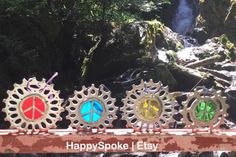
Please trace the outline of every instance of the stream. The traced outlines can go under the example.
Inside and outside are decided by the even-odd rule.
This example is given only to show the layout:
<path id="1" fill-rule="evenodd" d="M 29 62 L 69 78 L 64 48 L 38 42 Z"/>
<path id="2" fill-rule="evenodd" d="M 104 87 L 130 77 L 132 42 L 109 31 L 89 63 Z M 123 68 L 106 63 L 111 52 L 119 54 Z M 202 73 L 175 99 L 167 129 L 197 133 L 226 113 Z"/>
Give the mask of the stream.
<path id="1" fill-rule="evenodd" d="M 188 0 L 180 0 L 179 3 L 179 5 L 176 11 L 176 13 L 172 22 L 172 29 L 173 31 L 178 33 L 182 35 L 185 35 L 192 30 L 195 22 L 193 10 L 190 6 Z"/>

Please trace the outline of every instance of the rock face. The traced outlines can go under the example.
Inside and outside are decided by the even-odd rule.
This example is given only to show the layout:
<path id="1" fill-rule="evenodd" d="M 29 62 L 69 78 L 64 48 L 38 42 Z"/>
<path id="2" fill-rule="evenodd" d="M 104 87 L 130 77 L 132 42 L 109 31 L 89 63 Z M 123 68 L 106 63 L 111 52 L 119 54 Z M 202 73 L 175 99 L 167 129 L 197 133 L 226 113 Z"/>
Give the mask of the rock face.
<path id="1" fill-rule="evenodd" d="M 177 63 L 184 65 L 189 68 L 200 68 L 199 70 L 201 71 L 205 71 L 206 73 L 206 70 L 201 69 L 201 67 L 206 68 L 208 68 L 214 70 L 218 70 L 219 73 L 222 72 L 222 74 L 217 74 L 212 71 L 207 71 L 207 72 L 216 74 L 215 78 L 220 77 L 218 78 L 225 79 L 229 82 L 227 83 L 223 83 L 223 85 L 229 86 L 232 79 L 235 74 L 234 73 L 236 66 L 235 68 L 234 58 L 236 54 L 236 50 L 235 48 L 229 49 L 223 40 L 225 36 L 220 36 L 222 37 L 217 37 L 210 39 L 208 39 L 204 45 L 192 47 L 189 47 L 177 52 Z M 206 60 L 206 62 L 203 61 Z"/>
<path id="2" fill-rule="evenodd" d="M 218 36 L 222 34 L 226 34 L 235 44 L 236 40 L 234 33 L 235 35 L 236 27 L 236 5 L 235 0 L 202 0 L 200 4 L 201 9 L 200 10 L 200 16 L 198 17 L 197 24 L 198 27 L 204 27 L 208 33 L 209 37 L 211 37 Z"/>
<path id="3" fill-rule="evenodd" d="M 213 38 L 215 39 L 209 39 L 204 45 L 200 46 L 189 47 L 184 49 L 177 52 L 177 57 L 179 61 L 185 64 L 186 64 L 189 62 L 191 62 L 203 59 L 222 53 L 222 55 L 229 53 L 228 51 L 223 44 L 221 44 L 218 38 Z"/>
<path id="4" fill-rule="evenodd" d="M 89 74 L 89 78 L 95 79 L 100 79 L 109 77 L 113 77 L 118 74 L 125 73 L 127 78 L 132 78 L 137 76 L 135 75 L 143 76 L 144 78 L 153 77 L 154 80 L 160 80 L 164 83 L 169 83 L 171 87 L 174 83 L 174 80 L 166 66 L 163 62 L 169 62 L 169 56 L 164 52 L 167 50 L 173 50 L 177 51 L 183 47 L 181 40 L 176 33 L 173 33 L 170 29 L 159 22 L 154 20 L 155 21 L 140 21 L 128 24 L 124 24 L 118 29 L 114 31 L 112 35 L 99 53 L 95 53 L 91 66 L 91 70 Z M 163 48 L 164 53 L 162 53 L 161 48 Z M 122 79 L 123 81 L 126 79 Z"/>
<path id="5" fill-rule="evenodd" d="M 236 35 L 235 37 L 236 31 L 236 2 L 235 0 L 231 0 L 231 4 L 229 8 L 229 11 L 225 19 L 225 26 L 224 28 L 227 35 L 235 44 L 236 42 Z"/>

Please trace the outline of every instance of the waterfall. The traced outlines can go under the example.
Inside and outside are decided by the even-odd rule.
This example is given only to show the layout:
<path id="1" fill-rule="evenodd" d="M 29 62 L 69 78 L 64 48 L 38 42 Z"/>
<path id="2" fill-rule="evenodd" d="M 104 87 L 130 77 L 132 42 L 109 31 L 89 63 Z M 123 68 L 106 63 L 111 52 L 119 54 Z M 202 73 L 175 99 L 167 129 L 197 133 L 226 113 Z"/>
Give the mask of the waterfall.
<path id="1" fill-rule="evenodd" d="M 191 1 L 189 0 L 179 0 L 179 5 L 176 11 L 176 13 L 172 22 L 172 29 L 176 32 L 180 34 L 184 35 L 190 31 L 193 27 L 194 19 L 194 15 L 193 10 L 187 1 Z"/>

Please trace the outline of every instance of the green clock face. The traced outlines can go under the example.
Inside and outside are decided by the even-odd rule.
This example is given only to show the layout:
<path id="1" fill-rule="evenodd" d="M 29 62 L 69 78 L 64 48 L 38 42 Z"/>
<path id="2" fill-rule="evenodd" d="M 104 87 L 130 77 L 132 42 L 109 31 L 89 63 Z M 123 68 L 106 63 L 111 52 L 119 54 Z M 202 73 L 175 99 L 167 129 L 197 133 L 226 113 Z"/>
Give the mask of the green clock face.
<path id="1" fill-rule="evenodd" d="M 215 103 L 212 101 L 205 101 L 203 100 L 199 102 L 194 111 L 194 112 L 196 119 L 202 122 L 206 122 L 206 123 L 212 120 L 216 114 L 216 108 L 217 108 Z"/>

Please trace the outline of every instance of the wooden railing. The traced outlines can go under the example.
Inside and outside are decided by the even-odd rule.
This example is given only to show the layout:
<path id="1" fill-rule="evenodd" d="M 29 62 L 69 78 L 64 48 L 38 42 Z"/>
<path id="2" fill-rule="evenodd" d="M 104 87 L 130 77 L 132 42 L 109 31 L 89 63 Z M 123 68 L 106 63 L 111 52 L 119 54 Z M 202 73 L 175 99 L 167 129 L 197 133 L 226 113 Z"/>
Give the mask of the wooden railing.
<path id="1" fill-rule="evenodd" d="M 207 130 L 176 129 L 163 129 L 159 131 L 161 132 L 149 133 L 133 132 L 133 129 L 107 129 L 104 133 L 99 133 L 95 131 L 88 133 L 77 133 L 77 131 L 72 129 L 53 129 L 45 133 L 17 133 L 17 130 L 0 130 L 0 153 L 57 153 L 102 152 L 131 152 L 135 151 L 146 152 L 178 151 L 202 152 L 203 151 L 236 151 L 236 129 L 224 130 L 213 130 L 210 132 Z"/>

